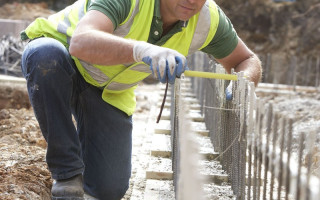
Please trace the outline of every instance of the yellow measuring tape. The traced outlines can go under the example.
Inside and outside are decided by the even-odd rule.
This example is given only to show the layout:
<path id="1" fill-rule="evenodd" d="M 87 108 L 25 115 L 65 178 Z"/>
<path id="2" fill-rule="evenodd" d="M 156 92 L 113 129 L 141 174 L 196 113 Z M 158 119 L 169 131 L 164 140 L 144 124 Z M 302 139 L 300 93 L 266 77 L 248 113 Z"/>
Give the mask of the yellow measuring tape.
<path id="1" fill-rule="evenodd" d="M 227 74 L 221 74 L 217 73 L 207 72 L 196 71 L 186 70 L 184 73 L 185 76 L 190 77 L 195 77 L 206 78 L 215 79 L 232 80 L 238 80 L 237 75 Z"/>

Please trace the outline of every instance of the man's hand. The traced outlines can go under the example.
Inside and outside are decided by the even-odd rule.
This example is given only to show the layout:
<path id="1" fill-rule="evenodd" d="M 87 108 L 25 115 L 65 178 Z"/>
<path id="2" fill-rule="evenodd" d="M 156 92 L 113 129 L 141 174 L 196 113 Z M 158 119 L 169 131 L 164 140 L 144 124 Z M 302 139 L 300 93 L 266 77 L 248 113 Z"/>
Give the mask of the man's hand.
<path id="1" fill-rule="evenodd" d="M 226 95 L 226 100 L 230 101 L 230 99 L 231 101 L 233 97 L 232 88 L 233 87 L 232 84 L 233 86 L 232 82 L 231 80 L 225 91 Z"/>
<path id="2" fill-rule="evenodd" d="M 180 77 L 183 72 L 187 69 L 187 62 L 185 56 L 174 50 L 167 48 L 161 47 L 144 42 L 138 42 L 134 43 L 133 53 L 133 57 L 136 62 L 144 62 L 149 65 L 151 70 L 154 77 L 160 80 L 160 82 L 164 83 L 168 80 L 170 84 L 174 83 L 176 77 Z"/>

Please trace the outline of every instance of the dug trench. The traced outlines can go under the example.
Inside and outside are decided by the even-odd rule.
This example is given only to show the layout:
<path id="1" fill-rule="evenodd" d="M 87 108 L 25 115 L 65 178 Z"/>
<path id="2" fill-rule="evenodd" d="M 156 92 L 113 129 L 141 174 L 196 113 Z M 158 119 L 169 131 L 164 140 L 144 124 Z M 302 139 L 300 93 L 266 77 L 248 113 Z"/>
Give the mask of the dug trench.
<path id="1" fill-rule="evenodd" d="M 25 83 L 5 83 L 1 82 L 0 93 L 0 179 L 0 199 L 50 199 L 51 178 L 45 161 L 46 143 L 39 129 L 39 127 L 30 105 Z"/>

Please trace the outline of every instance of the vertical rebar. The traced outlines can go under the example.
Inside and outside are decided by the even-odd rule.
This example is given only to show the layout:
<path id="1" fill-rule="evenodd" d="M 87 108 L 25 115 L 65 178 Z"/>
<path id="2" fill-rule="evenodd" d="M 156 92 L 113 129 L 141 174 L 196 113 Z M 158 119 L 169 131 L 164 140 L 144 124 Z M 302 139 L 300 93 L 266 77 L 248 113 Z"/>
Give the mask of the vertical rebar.
<path id="1" fill-rule="evenodd" d="M 229 124 L 228 123 L 228 112 L 224 110 L 221 110 L 221 124 L 219 125 L 221 129 L 219 134 L 220 142 L 220 152 L 222 167 L 223 165 L 224 171 L 225 169 L 230 176 L 230 172 L 227 165 L 228 163 L 228 153 L 230 152 L 225 152 L 225 149 L 226 151 L 228 145 L 227 132 Z M 227 109 L 229 108 L 227 103 L 223 101 L 223 103 L 222 107 Z"/>
<path id="2" fill-rule="evenodd" d="M 275 113 L 274 122 L 272 138 L 272 149 L 270 165 L 271 173 L 270 190 L 270 194 L 269 199 L 273 199 L 274 182 L 275 176 L 275 169 L 276 165 L 275 160 L 275 153 L 277 145 L 276 143 L 278 134 L 278 125 L 279 115 Z"/>
<path id="3" fill-rule="evenodd" d="M 251 187 L 253 174 L 252 173 L 252 169 L 254 166 L 252 162 L 253 157 L 252 155 L 254 152 L 254 146 L 255 148 L 254 141 L 254 122 L 253 118 L 255 107 L 255 100 L 254 85 L 251 81 L 251 83 L 249 83 L 250 93 L 249 92 L 250 98 L 249 105 L 250 105 L 249 109 L 249 113 L 248 125 L 247 137 L 248 147 L 247 146 L 248 152 L 248 173 L 247 178 L 248 176 L 247 196 L 247 200 L 249 200 L 251 199 L 251 195 L 252 189 Z"/>
<path id="4" fill-rule="evenodd" d="M 253 147 L 252 143 L 250 143 L 247 145 L 248 157 L 247 163 L 248 167 L 247 184 L 247 200 L 250 200 L 251 198 L 251 188 L 252 172 L 252 155 L 253 151 L 252 150 L 252 145 Z"/>
<path id="5" fill-rule="evenodd" d="M 256 130 L 254 136 L 254 168 L 253 185 L 253 199 L 257 199 L 258 176 L 259 166 L 258 168 L 259 161 L 258 163 L 259 153 L 258 149 L 259 143 L 259 135 L 261 116 L 261 108 L 260 104 L 261 104 L 258 100 L 257 102 L 256 120 Z"/>
<path id="6" fill-rule="evenodd" d="M 262 130 L 264 117 L 264 113 L 260 113 L 259 129 L 258 132 L 258 163 L 257 165 L 258 169 L 258 173 L 257 182 L 258 180 L 257 189 L 257 199 L 260 199 L 261 187 L 261 186 L 262 166 L 263 162 L 262 164 L 263 157 L 262 159 Z M 264 106 L 260 105 L 260 109 L 262 110 L 263 109 L 262 107 Z"/>
<path id="7" fill-rule="evenodd" d="M 242 114 L 240 114 L 244 117 L 240 118 L 241 122 L 240 128 L 241 127 L 242 127 L 240 131 L 241 131 L 240 140 L 240 171 L 239 175 L 240 193 L 240 199 L 245 199 L 246 179 L 246 161 L 247 137 L 247 122 L 248 102 L 248 88 L 249 86 L 245 84 L 245 83 L 244 79 L 242 85 L 240 89 L 241 93 L 241 101 L 240 105 L 244 106 L 243 107 Z"/>
<path id="8" fill-rule="evenodd" d="M 233 138 L 235 137 L 236 131 L 235 127 L 236 127 L 237 120 L 232 118 L 235 116 L 233 110 L 232 112 L 226 111 L 227 121 L 225 122 L 226 130 L 225 128 L 226 132 L 225 131 L 227 142 L 225 148 L 226 148 L 225 151 L 229 146 L 233 146 L 227 150 L 227 155 L 226 153 L 227 159 L 227 170 L 229 173 L 231 178 L 234 174 L 233 170 L 232 165 L 234 162 L 233 157 L 234 147 L 232 144 Z M 229 101 L 226 103 L 227 107 L 226 108 L 231 110 L 234 108 L 232 103 L 233 102 Z M 233 94 L 235 94 L 235 89 L 236 84 L 235 83 L 233 89 Z M 235 179 L 234 181 L 232 178 L 232 185 L 234 186 Z"/>
<path id="9" fill-rule="evenodd" d="M 269 161 L 269 150 L 270 138 L 272 122 L 273 112 L 273 107 L 271 103 L 269 103 L 268 108 L 267 122 L 266 127 L 267 125 L 266 134 L 266 145 L 264 151 L 264 174 L 263 195 L 263 199 L 266 199 L 267 190 L 268 180 Z"/>
<path id="10" fill-rule="evenodd" d="M 299 144 L 298 159 L 298 170 L 297 179 L 296 192 L 297 190 L 296 194 L 296 198 L 294 199 L 299 200 L 301 196 L 301 188 L 302 190 L 301 183 L 301 175 L 302 177 L 301 173 L 302 163 L 303 151 L 305 147 L 304 145 L 305 137 L 305 133 L 301 133 L 299 140 Z"/>
<path id="11" fill-rule="evenodd" d="M 231 131 L 231 137 L 228 138 L 228 145 L 227 147 L 231 145 L 231 147 L 229 151 L 230 152 L 229 163 L 230 173 L 231 171 L 232 188 L 234 192 L 237 196 L 238 198 L 239 192 L 239 187 L 238 189 L 239 183 L 238 177 L 239 171 L 239 141 L 238 139 L 240 134 L 239 125 L 239 115 L 238 117 L 239 111 L 237 110 L 233 112 L 229 112 L 229 124 L 232 120 L 232 126 L 229 126 L 229 131 Z M 239 81 L 235 81 L 233 85 L 232 91 L 233 95 L 233 100 L 231 101 L 235 101 L 235 102 L 239 100 L 239 96 L 240 90 L 238 89 L 239 85 Z M 229 108 L 233 109 L 235 108 L 233 102 L 229 101 L 228 103 L 231 107 Z M 235 142 L 234 141 L 233 143 L 234 139 L 236 139 Z M 236 103 L 236 105 L 240 105 L 238 104 Z"/>
<path id="12" fill-rule="evenodd" d="M 288 121 L 284 118 L 282 118 L 281 129 L 281 137 L 279 142 L 280 146 L 280 152 L 279 165 L 278 182 L 278 194 L 277 199 L 280 199 L 281 197 L 283 177 L 283 173 L 284 169 L 283 164 L 284 144 L 286 132 L 287 122 Z"/>
<path id="13" fill-rule="evenodd" d="M 288 127 L 287 144 L 287 158 L 286 179 L 286 190 L 285 199 L 288 200 L 289 196 L 290 188 L 290 178 L 291 174 L 290 169 L 291 153 L 292 137 L 293 119 L 290 118 L 289 121 Z"/>
<path id="14" fill-rule="evenodd" d="M 305 185 L 306 199 L 307 200 L 309 200 L 311 195 L 310 194 L 311 191 L 310 190 L 311 184 L 310 186 L 311 169 L 312 163 L 312 159 L 314 148 L 315 143 L 316 139 L 316 133 L 314 132 L 310 132 L 312 133 L 308 134 L 307 141 L 307 146 L 306 144 L 307 150 L 306 160 L 307 170 L 307 180 Z"/>
<path id="15" fill-rule="evenodd" d="M 178 193 L 178 185 L 177 185 L 179 178 L 180 163 L 179 134 L 179 109 L 180 89 L 180 81 L 178 78 L 175 82 L 173 92 L 174 90 L 174 98 L 172 103 L 170 104 L 173 104 L 174 117 L 173 122 L 173 135 L 171 135 L 172 141 L 172 153 L 173 151 L 172 160 L 173 180 L 173 182 L 176 196 Z"/>
<path id="16" fill-rule="evenodd" d="M 171 141 L 172 157 L 172 170 L 174 170 L 173 168 L 174 164 L 175 152 L 174 140 L 175 124 L 175 115 L 176 110 L 174 102 L 175 102 L 175 87 L 170 87 L 171 93 L 171 97 L 170 95 L 171 100 L 170 111 L 170 117 L 171 133 Z"/>

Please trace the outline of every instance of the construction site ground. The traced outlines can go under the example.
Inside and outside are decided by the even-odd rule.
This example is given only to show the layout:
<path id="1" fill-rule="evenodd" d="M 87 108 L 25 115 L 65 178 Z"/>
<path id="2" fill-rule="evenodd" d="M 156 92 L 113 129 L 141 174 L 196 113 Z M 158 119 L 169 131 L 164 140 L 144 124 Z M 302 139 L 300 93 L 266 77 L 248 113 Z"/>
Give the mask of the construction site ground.
<path id="1" fill-rule="evenodd" d="M 29 103 L 25 82 L 21 79 L 18 81 L 7 81 L 5 77 L 1 76 L 0 93 L 0 193 L 0 199 L 50 199 L 50 190 L 52 182 L 45 160 L 46 148 L 46 143 L 40 132 L 39 127 Z M 148 187 L 155 194 L 154 199 L 173 199 L 173 192 L 172 181 L 166 182 L 157 183 L 152 186 L 147 186 L 147 172 L 150 164 L 152 144 L 152 136 L 157 126 L 156 122 L 156 118 L 160 108 L 159 104 L 162 98 L 164 91 L 160 89 L 161 84 L 141 84 L 136 91 L 137 97 L 137 109 L 134 115 L 132 171 L 132 177 L 130 181 L 130 187 L 127 193 L 123 199 L 145 199 L 146 191 Z M 271 102 L 275 102 L 276 107 L 284 112 L 288 115 L 295 115 L 297 118 L 295 129 L 303 129 L 317 131 L 320 129 L 320 117 L 317 111 L 320 109 L 320 98 L 319 93 L 309 92 L 298 92 L 273 90 L 273 92 L 265 88 L 257 88 L 257 94 Z M 211 199 L 232 199 L 232 192 L 227 184 L 218 188 L 214 188 L 214 195 L 211 189 L 206 188 L 213 194 Z M 314 174 L 319 174 L 320 158 L 318 145 L 314 157 Z"/>
<path id="2" fill-rule="evenodd" d="M 52 180 L 45 161 L 46 147 L 46 142 L 43 138 L 29 102 L 25 82 L 11 77 L 9 82 L 6 77 L 1 76 L 0 87 L 0 200 L 24 199 L 28 200 L 41 199 L 50 199 L 50 192 Z M 301 43 L 294 41 L 306 38 L 311 40 L 303 43 L 302 47 L 313 51 L 318 55 L 318 49 L 313 46 L 320 44 L 313 38 L 320 36 L 314 31 L 304 31 L 305 37 L 298 37 L 299 31 L 309 30 L 304 26 L 310 24 L 316 28 L 315 24 L 319 23 L 317 12 L 320 8 L 319 3 L 314 0 L 300 2 L 300 4 L 313 1 L 318 5 L 309 11 L 314 11 L 314 21 L 309 20 L 307 15 L 297 15 L 293 29 L 289 26 L 284 26 L 280 18 L 292 21 L 291 18 L 278 17 L 293 12 L 282 4 L 277 5 L 277 9 L 271 9 L 264 0 L 251 0 L 245 4 L 237 4 L 235 0 L 224 1 L 220 4 L 228 7 L 229 3 L 232 12 L 227 13 L 240 31 L 244 28 L 245 32 L 239 32 L 245 41 L 249 40 L 250 47 L 258 53 L 272 52 L 280 56 L 290 48 L 290 52 L 301 48 L 296 48 L 296 44 L 301 46 Z M 164 93 L 159 84 L 141 84 L 136 91 L 137 97 L 137 110 L 133 117 L 134 124 L 133 137 L 132 177 L 130 181 L 130 187 L 123 200 L 143 200 L 147 194 L 155 199 L 173 199 L 173 192 L 172 181 L 157 182 L 153 180 L 148 182 L 156 182 L 152 185 L 147 185 L 146 173 L 149 167 L 151 156 L 152 136 L 156 127 L 156 118 L 160 108 L 159 104 Z M 294 128 L 294 139 L 297 140 L 300 132 L 317 132 L 316 146 L 314 150 L 312 163 L 312 174 L 320 177 L 320 92 L 320 88 L 304 89 L 289 88 L 283 89 L 277 85 L 266 87 L 261 86 L 256 89 L 257 96 L 266 103 L 272 103 L 276 111 L 286 116 L 290 116 L 295 119 Z M 49 9 L 46 2 L 36 4 L 12 2 L 1 6 L 0 13 L 0 18 L 23 20 L 31 21 L 37 17 L 45 17 L 55 12 Z M 288 29 L 287 40 L 283 40 L 282 33 L 287 31 L 278 31 L 269 35 L 262 35 L 268 25 L 260 21 L 270 14 L 264 10 L 268 9 L 278 11 L 272 15 L 280 28 L 274 27 L 270 30 L 277 30 Z M 212 193 L 211 199 L 233 199 L 231 191 L 228 184 L 214 189 L 215 193 Z M 249 24 L 244 23 L 248 18 L 254 19 L 250 25 L 260 31 L 254 31 L 241 27 Z M 240 10 L 243 17 L 239 17 L 234 10 Z M 245 6 L 254 4 L 257 9 Z M 206 187 L 210 194 L 213 188 Z M 246 9 L 255 13 L 242 11 Z M 242 9 L 237 8 L 241 5 Z M 281 35 L 272 35 L 277 33 Z M 308 35 L 313 33 L 312 37 Z"/>

